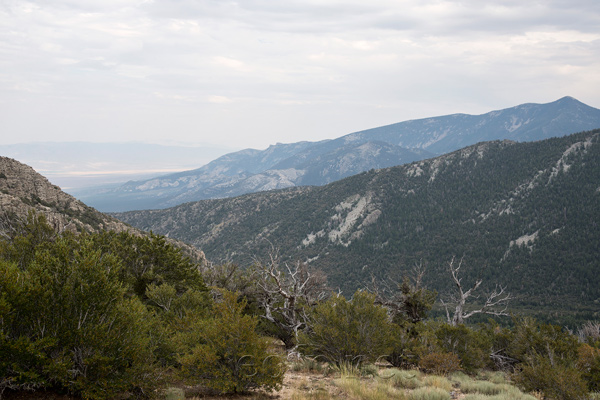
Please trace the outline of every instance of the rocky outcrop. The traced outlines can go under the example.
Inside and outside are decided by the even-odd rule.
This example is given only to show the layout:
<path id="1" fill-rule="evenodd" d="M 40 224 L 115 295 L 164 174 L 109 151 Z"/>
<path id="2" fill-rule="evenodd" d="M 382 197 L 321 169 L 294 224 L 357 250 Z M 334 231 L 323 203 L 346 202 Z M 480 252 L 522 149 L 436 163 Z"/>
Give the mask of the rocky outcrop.
<path id="1" fill-rule="evenodd" d="M 44 214 L 49 222 L 56 230 L 61 231 L 66 229 L 93 232 L 100 230 L 113 230 L 118 232 L 133 229 L 123 223 L 109 216 L 105 215 L 86 205 L 63 191 L 59 187 L 52 184 L 44 177 L 37 173 L 34 169 L 11 158 L 0 157 L 0 209 L 3 214 L 8 216 L 12 219 L 25 219 L 30 211 Z"/>
<path id="2" fill-rule="evenodd" d="M 58 186 L 52 184 L 43 176 L 38 173 L 31 167 L 13 159 L 0 156 L 0 235 L 5 235 L 11 225 L 27 219 L 28 214 L 32 211 L 38 214 L 43 214 L 48 222 L 58 232 L 69 230 L 76 232 L 97 232 L 103 230 L 107 230 L 119 232 L 127 231 L 141 235 L 146 234 L 142 231 L 132 227 L 87 205 L 61 190 Z M 204 253 L 179 241 L 170 239 L 168 240 L 184 250 L 184 252 L 201 263 L 206 263 Z"/>

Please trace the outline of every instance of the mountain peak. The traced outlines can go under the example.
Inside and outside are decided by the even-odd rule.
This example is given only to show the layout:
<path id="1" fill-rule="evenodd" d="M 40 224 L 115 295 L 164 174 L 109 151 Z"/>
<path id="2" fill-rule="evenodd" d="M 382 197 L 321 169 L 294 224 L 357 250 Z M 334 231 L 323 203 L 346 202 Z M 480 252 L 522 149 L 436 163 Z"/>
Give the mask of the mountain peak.
<path id="1" fill-rule="evenodd" d="M 575 98 L 571 96 L 565 96 L 556 101 L 557 102 L 572 102 L 581 103 L 580 101 Z"/>

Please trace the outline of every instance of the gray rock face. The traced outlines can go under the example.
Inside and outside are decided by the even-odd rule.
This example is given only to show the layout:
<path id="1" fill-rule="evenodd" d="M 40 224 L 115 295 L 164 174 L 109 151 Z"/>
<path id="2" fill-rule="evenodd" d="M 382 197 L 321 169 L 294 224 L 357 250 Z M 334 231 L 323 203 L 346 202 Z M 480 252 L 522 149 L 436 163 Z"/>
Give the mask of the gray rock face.
<path id="1" fill-rule="evenodd" d="M 15 222 L 26 220 L 28 215 L 31 211 L 45 216 L 48 222 L 56 231 L 60 232 L 65 230 L 95 232 L 106 230 L 118 232 L 128 231 L 138 235 L 144 235 L 145 233 L 86 205 L 72 196 L 64 192 L 57 186 L 53 185 L 43 176 L 39 174 L 29 166 L 7 157 L 0 157 L 0 235 L 5 235 Z M 183 249 L 185 253 L 202 264 L 207 263 L 203 252 L 175 239 L 167 239 L 173 244 Z"/>
<path id="2" fill-rule="evenodd" d="M 130 229 L 126 225 L 115 219 L 105 215 L 86 205 L 72 196 L 64 192 L 30 167 L 10 158 L 0 157 L 0 211 L 5 215 L 9 214 L 19 219 L 26 219 L 29 212 L 43 213 L 50 224 L 59 231 L 66 229 L 83 230 L 92 232 L 103 229 L 119 231 Z"/>

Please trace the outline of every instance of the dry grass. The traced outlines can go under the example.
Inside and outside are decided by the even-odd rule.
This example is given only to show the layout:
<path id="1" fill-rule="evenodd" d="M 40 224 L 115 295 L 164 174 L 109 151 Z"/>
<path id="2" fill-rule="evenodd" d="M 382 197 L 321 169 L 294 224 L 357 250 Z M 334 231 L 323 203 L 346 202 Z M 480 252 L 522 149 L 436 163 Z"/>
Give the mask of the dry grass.
<path id="1" fill-rule="evenodd" d="M 374 366 L 363 366 L 345 365 L 334 367 L 309 361 L 292 365 L 286 374 L 282 390 L 271 393 L 253 393 L 245 395 L 209 396 L 187 393 L 187 399 L 198 400 L 222 400 L 226 399 L 261 400 L 289 399 L 294 400 L 329 400 L 340 399 L 363 400 L 450 400 L 451 398 L 463 400 L 538 400 L 534 396 L 522 393 L 518 388 L 510 384 L 504 374 L 496 372 L 481 372 L 474 378 L 459 372 L 452 374 L 449 378 L 442 376 L 425 374 L 417 370 L 402 370 L 395 368 L 383 368 L 379 369 Z"/>
<path id="2" fill-rule="evenodd" d="M 402 370 L 395 368 L 382 368 L 378 370 L 372 366 L 357 368 L 352 367 L 332 368 L 325 365 L 317 366 L 310 362 L 295 370 L 291 367 L 285 375 L 283 386 L 279 391 L 271 393 L 256 392 L 243 395 L 228 395 L 218 396 L 203 394 L 201 388 L 185 388 L 185 399 L 198 400 L 225 400 L 229 399 L 244 400 L 333 400 L 341 399 L 360 400 L 447 400 L 451 398 L 463 400 L 538 400 L 542 397 L 523 393 L 509 382 L 503 374 L 496 372 L 482 372 L 474 378 L 461 373 L 454 373 L 449 378 L 424 374 L 417 370 Z M 20 396 L 2 396 L 10 400 L 47 400 L 51 398 L 67 400 L 79 400 L 71 397 L 57 397 L 37 396 L 27 393 L 27 397 Z M 182 390 L 175 388 L 168 388 L 159 399 L 168 400 L 182 400 Z M 600 394 L 591 394 L 589 399 L 600 400 Z"/>
<path id="3" fill-rule="evenodd" d="M 452 383 L 445 377 L 441 376 L 431 375 L 423 377 L 422 381 L 424 386 L 437 388 L 442 390 L 448 392 L 452 391 L 453 387 Z"/>
<path id="4" fill-rule="evenodd" d="M 424 385 L 421 381 L 423 375 L 420 371 L 416 370 L 400 370 L 396 368 L 391 368 L 383 371 L 379 374 L 380 378 L 388 381 L 390 385 L 398 388 L 411 389 L 415 389 Z"/>
<path id="5" fill-rule="evenodd" d="M 456 373 L 451 376 L 451 380 L 459 387 L 461 392 L 467 394 L 463 400 L 537 400 L 534 396 L 522 393 L 517 387 L 510 384 L 503 373 L 495 372 L 480 372 L 477 377 L 479 379 L 474 379 L 462 373 Z"/>
<path id="6" fill-rule="evenodd" d="M 448 391 L 435 387 L 429 386 L 425 386 L 411 391 L 408 396 L 410 400 L 450 400 L 451 398 L 450 394 Z"/>
<path id="7" fill-rule="evenodd" d="M 360 379 L 347 377 L 334 380 L 334 384 L 344 391 L 349 397 L 368 400 L 379 400 L 394 399 L 403 400 L 407 398 L 404 391 L 396 389 L 392 386 L 378 380 L 370 379 Z"/>

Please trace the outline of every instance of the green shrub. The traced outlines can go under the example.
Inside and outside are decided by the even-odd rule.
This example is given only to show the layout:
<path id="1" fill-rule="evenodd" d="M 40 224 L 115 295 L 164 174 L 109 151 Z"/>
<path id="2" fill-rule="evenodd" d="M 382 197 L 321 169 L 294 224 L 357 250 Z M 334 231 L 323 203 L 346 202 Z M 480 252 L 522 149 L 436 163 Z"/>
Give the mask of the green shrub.
<path id="1" fill-rule="evenodd" d="M 177 343 L 171 339 L 178 332 L 189 330 L 191 315 L 197 319 L 206 317 L 211 302 L 197 266 L 159 236 L 139 237 L 127 233 L 73 234 L 66 232 L 58 235 L 46 222 L 44 217 L 31 213 L 23 225 L 14 227 L 10 236 L 0 239 L 0 378 L 0 393 L 6 388 L 18 390 L 52 389 L 77 395 L 89 399 L 110 399 L 126 393 L 138 396 L 148 396 L 162 385 L 166 368 L 176 368 Z"/>
<path id="2" fill-rule="evenodd" d="M 215 304 L 213 317 L 196 321 L 189 330 L 178 335 L 178 341 L 184 350 L 178 357 L 181 367 L 180 376 L 193 383 L 199 383 L 219 393 L 238 393 L 257 388 L 268 390 L 276 389 L 282 384 L 285 365 L 280 356 L 269 353 L 267 341 L 256 334 L 256 318 L 242 314 L 246 305 L 244 301 L 238 303 L 236 294 L 224 291 L 222 301 Z"/>
<path id="3" fill-rule="evenodd" d="M 389 354 L 393 343 L 393 325 L 389 322 L 385 308 L 374 304 L 374 295 L 361 291 L 357 291 L 350 302 L 342 296 L 335 296 L 315 307 L 311 313 L 310 332 L 300 335 L 300 350 L 305 354 L 322 356 L 325 360 L 338 365 L 345 363 L 360 364 L 364 362 L 375 362 L 380 356 Z"/>
<path id="4" fill-rule="evenodd" d="M 511 331 L 507 348 L 507 355 L 518 361 L 511 378 L 525 390 L 541 392 L 548 397 L 565 400 L 583 398 L 589 393 L 584 376 L 585 372 L 577 365 L 580 346 L 578 339 L 573 335 L 560 327 L 541 323 L 528 318 L 514 320 L 515 326 Z"/>
<path id="5" fill-rule="evenodd" d="M 510 333 L 507 345 L 507 354 L 511 357 L 521 362 L 525 361 L 534 356 L 538 356 L 553 357 L 558 360 L 563 360 L 567 362 L 574 362 L 577 360 L 578 350 L 580 344 L 577 338 L 559 326 L 552 325 L 541 323 L 530 318 L 514 319 L 515 326 Z"/>
<path id="6" fill-rule="evenodd" d="M 577 368 L 581 371 L 583 377 L 587 384 L 590 391 L 600 391 L 600 349 L 591 347 L 589 344 L 583 343 L 578 350 Z"/>
<path id="7" fill-rule="evenodd" d="M 535 391 L 543 393 L 546 397 L 563 400 L 571 400 L 584 399 L 588 394 L 587 387 L 580 371 L 573 367 L 569 366 L 557 361 L 553 357 L 533 356 L 525 363 L 521 364 L 512 377 L 515 382 L 525 390 L 529 392 Z"/>
<path id="8" fill-rule="evenodd" d="M 403 326 L 397 326 L 394 332 L 394 338 L 392 350 L 385 359 L 395 367 L 402 368 L 413 368 L 417 367 L 421 357 L 433 352 L 439 351 L 438 340 L 430 324 L 426 324 L 421 321 L 416 323 L 407 323 Z"/>
<path id="9" fill-rule="evenodd" d="M 437 328 L 435 332 L 440 348 L 445 352 L 450 352 L 456 354 L 460 360 L 460 365 L 466 372 L 471 373 L 485 367 L 489 359 L 489 350 L 492 346 L 491 341 L 483 332 L 471 327 L 464 325 L 453 326 L 449 324 L 440 324 Z"/>
<path id="10" fill-rule="evenodd" d="M 112 231 L 92 235 L 94 245 L 104 253 L 111 254 L 119 259 L 121 263 L 121 281 L 126 284 L 128 291 L 144 300 L 146 299 L 146 290 L 151 284 L 158 285 L 167 283 L 176 288 L 178 294 L 190 289 L 206 293 L 206 300 L 208 304 L 208 290 L 205 285 L 198 264 L 184 254 L 182 250 L 169 243 L 165 237 L 153 234 L 146 236 L 139 236 L 126 232 L 116 233 Z"/>
<path id="11" fill-rule="evenodd" d="M 160 383 L 155 375 L 150 331 L 153 321 L 152 316 L 137 298 L 128 298 L 119 280 L 119 264 L 117 258 L 102 254 L 93 247 L 87 236 L 77 237 L 67 235 L 38 246 L 32 258 L 24 265 L 0 260 L 0 372 L 4 386 L 16 389 L 31 389 L 51 386 L 92 399 L 109 399 L 127 390 L 150 391 Z"/>

